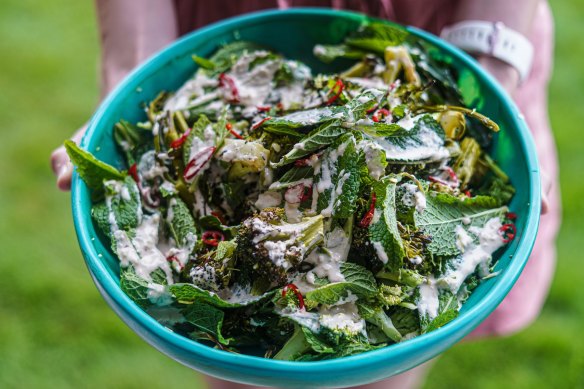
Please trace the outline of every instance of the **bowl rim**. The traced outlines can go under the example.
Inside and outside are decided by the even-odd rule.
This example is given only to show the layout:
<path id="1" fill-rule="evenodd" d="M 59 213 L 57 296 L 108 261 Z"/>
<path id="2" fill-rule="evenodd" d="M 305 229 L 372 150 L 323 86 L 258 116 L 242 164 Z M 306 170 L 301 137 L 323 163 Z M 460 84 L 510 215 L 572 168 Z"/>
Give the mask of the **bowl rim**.
<path id="1" fill-rule="evenodd" d="M 502 101 L 501 107 L 510 117 L 519 134 L 519 143 L 527 158 L 526 163 L 529 173 L 529 201 L 530 209 L 512 261 L 497 278 L 490 290 L 473 306 L 463 312 L 454 320 L 441 328 L 406 341 L 356 355 L 323 361 L 303 362 L 281 361 L 243 354 L 236 354 L 215 349 L 175 333 L 159 323 L 132 301 L 119 287 L 119 280 L 114 279 L 98 255 L 85 221 L 87 217 L 88 189 L 74 171 L 71 196 L 74 223 L 79 243 L 88 268 L 96 284 L 133 320 L 159 339 L 200 359 L 217 365 L 257 369 L 260 362 L 263 371 L 293 373 L 331 373 L 344 368 L 357 368 L 382 362 L 387 359 L 398 359 L 414 350 L 425 349 L 447 338 L 459 340 L 469 332 L 459 331 L 464 328 L 474 328 L 486 318 L 485 312 L 491 313 L 500 303 L 511 289 L 525 265 L 534 244 L 539 222 L 541 201 L 539 168 L 534 141 L 523 118 L 515 104 L 503 89 L 472 57 L 428 32 L 407 26 L 409 32 L 427 41 L 461 61 L 477 77 L 490 87 L 496 97 Z M 261 22 L 267 19 L 310 16 L 331 16 L 367 20 L 378 20 L 355 12 L 310 7 L 255 12 L 223 20 L 187 34 L 155 54 L 129 74 L 104 100 L 94 114 L 80 145 L 87 150 L 100 122 L 110 109 L 111 105 L 119 101 L 129 88 L 156 70 L 158 65 L 172 60 L 178 48 L 187 44 L 194 37 L 209 35 L 228 29 L 235 31 L 243 24 L 248 25 Z"/>

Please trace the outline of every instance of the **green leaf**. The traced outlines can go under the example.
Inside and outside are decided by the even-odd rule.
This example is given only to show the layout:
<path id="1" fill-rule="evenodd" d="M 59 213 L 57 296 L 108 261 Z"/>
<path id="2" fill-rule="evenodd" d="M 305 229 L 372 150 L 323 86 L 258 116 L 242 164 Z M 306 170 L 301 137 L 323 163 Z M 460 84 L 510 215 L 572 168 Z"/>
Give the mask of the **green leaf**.
<path id="1" fill-rule="evenodd" d="M 269 190 L 279 190 L 284 189 L 301 184 L 307 184 L 311 183 L 314 173 L 313 167 L 309 166 L 294 166 L 275 182 L 270 185 Z"/>
<path id="2" fill-rule="evenodd" d="M 397 25 L 387 23 L 373 22 L 362 27 L 357 31 L 350 35 L 345 41 L 347 45 L 364 50 L 376 52 L 378 54 L 383 54 L 387 46 L 396 46 L 402 44 L 408 36 L 409 34 L 404 28 Z"/>
<path id="3" fill-rule="evenodd" d="M 216 293 L 201 289 L 192 284 L 180 283 L 170 285 L 169 289 L 171 293 L 180 304 L 206 303 L 219 308 L 238 308 L 247 306 L 263 300 L 265 298 L 269 297 L 269 294 L 265 294 L 261 296 L 251 296 L 249 298 L 239 302 L 230 302 L 219 297 Z"/>
<path id="4" fill-rule="evenodd" d="M 439 289 L 438 304 L 438 315 L 432 319 L 424 315 L 420 314 L 420 324 L 422 333 L 426 333 L 442 326 L 446 324 L 458 316 L 459 308 L 459 303 L 456 295 L 447 290 Z"/>
<path id="5" fill-rule="evenodd" d="M 347 262 L 341 264 L 341 272 L 345 279 L 345 281 L 326 284 L 311 291 L 306 294 L 306 299 L 319 304 L 331 305 L 336 303 L 340 300 L 347 297 L 349 292 L 364 298 L 375 296 L 377 292 L 377 284 L 373 275 L 369 270 L 359 265 Z"/>
<path id="6" fill-rule="evenodd" d="M 316 168 L 317 173 L 315 174 L 314 185 L 318 196 L 317 203 L 317 212 L 326 217 L 343 218 L 352 217 L 357 205 L 357 201 L 361 182 L 359 161 L 361 161 L 357 152 L 355 139 L 352 134 L 345 134 L 331 147 L 326 150 Z"/>
<path id="7" fill-rule="evenodd" d="M 370 136 L 379 137 L 389 137 L 394 135 L 398 132 L 403 130 L 403 128 L 397 124 L 393 123 L 377 123 L 373 122 L 369 124 L 360 124 L 356 127 Z"/>
<path id="8" fill-rule="evenodd" d="M 106 207 L 108 211 L 108 217 L 107 224 L 110 225 L 112 218 L 110 218 L 110 213 L 113 213 L 113 219 L 118 229 L 125 231 L 131 231 L 139 226 L 142 212 L 140 194 L 138 187 L 131 177 L 127 176 L 123 181 L 113 181 L 105 185 L 106 195 Z M 98 215 L 99 217 L 98 223 L 104 223 L 103 214 Z"/>
<path id="9" fill-rule="evenodd" d="M 161 269 L 157 269 L 151 273 L 152 282 L 150 282 L 138 276 L 132 266 L 120 270 L 120 289 L 137 304 L 143 308 L 146 308 L 154 304 L 150 300 L 149 296 L 150 286 L 152 283 L 160 285 L 166 285 L 167 281 L 165 273 Z"/>
<path id="10" fill-rule="evenodd" d="M 498 207 L 498 201 L 488 196 L 477 196 L 469 199 L 461 200 L 454 196 L 441 193 L 431 192 L 426 197 L 427 206 L 423 213 L 415 212 L 414 216 L 417 227 L 433 239 L 427 248 L 433 255 L 448 256 L 458 255 L 460 251 L 456 243 L 457 238 L 456 227 L 461 226 L 466 229 L 473 226 L 482 227 L 493 217 L 500 217 L 507 211 L 507 207 Z"/>
<path id="11" fill-rule="evenodd" d="M 64 143 L 65 148 L 72 162 L 75 166 L 79 175 L 87 185 L 89 187 L 94 190 L 101 189 L 105 180 L 123 180 L 126 175 L 119 171 L 114 167 L 96 159 L 92 154 L 82 149 L 70 140 L 66 140 Z"/>
<path id="12" fill-rule="evenodd" d="M 256 43 L 245 41 L 234 41 L 223 46 L 216 51 L 207 61 L 213 64 L 213 69 L 208 69 L 210 65 L 202 66 L 204 71 L 210 76 L 215 76 L 230 69 L 241 56 L 246 52 L 251 52 L 264 49 L 264 48 Z M 194 57 L 192 58 L 196 61 Z"/>
<path id="13" fill-rule="evenodd" d="M 213 123 L 204 115 L 200 115 L 197 121 L 193 124 L 192 129 L 190 133 L 182 146 L 183 150 L 183 162 L 185 166 L 188 165 L 190 157 L 190 150 L 195 137 L 203 140 L 205 139 L 204 132 L 207 127 Z"/>
<path id="14" fill-rule="evenodd" d="M 384 264 L 387 271 L 397 271 L 403 264 L 403 258 L 405 255 L 403 244 L 398 228 L 396 212 L 396 188 L 399 181 L 398 176 L 391 176 L 381 181 L 374 183 L 372 190 L 376 195 L 375 215 L 379 215 L 378 220 L 370 225 L 369 230 L 369 236 L 378 257 Z"/>
<path id="15" fill-rule="evenodd" d="M 325 342 L 319 338 L 311 331 L 305 327 L 301 326 L 302 331 L 305 337 L 305 341 L 309 344 L 312 350 L 320 354 L 327 353 L 332 353 L 335 351 L 333 347 Z"/>
<path id="16" fill-rule="evenodd" d="M 459 313 L 458 309 L 449 309 L 439 314 L 439 315 L 435 318 L 423 329 L 422 333 L 426 333 L 434 330 L 443 326 L 457 317 Z"/>
<path id="17" fill-rule="evenodd" d="M 321 123 L 326 120 L 330 120 L 333 114 L 333 110 L 328 107 L 322 107 L 318 108 L 310 109 L 295 112 L 282 116 L 273 118 L 266 122 L 261 128 L 265 131 L 281 134 L 290 134 L 294 136 L 302 136 L 302 133 L 296 130 L 313 127 Z"/>
<path id="18" fill-rule="evenodd" d="M 298 143 L 286 154 L 282 158 L 279 162 L 273 165 L 273 167 L 280 167 L 291 163 L 303 157 L 311 154 L 333 143 L 340 136 L 347 132 L 347 130 L 340 126 L 340 122 L 337 120 L 331 120 L 324 123 L 310 133 L 308 136 Z"/>
<path id="19" fill-rule="evenodd" d="M 187 205 L 179 198 L 175 197 L 170 200 L 167 220 L 170 219 L 168 223 L 169 229 L 175 241 L 179 246 L 184 247 L 194 244 L 196 237 L 196 231 L 193 217 Z"/>
<path id="20" fill-rule="evenodd" d="M 224 318 L 224 312 L 217 308 L 211 305 L 203 303 L 197 303 L 189 306 L 181 311 L 187 321 L 199 330 L 211 335 L 223 345 L 228 345 L 230 340 L 224 338 L 221 332 Z"/>
<path id="21" fill-rule="evenodd" d="M 192 55 L 192 58 L 194 62 L 198 64 L 201 68 L 203 68 L 207 70 L 211 70 L 211 71 L 215 70 L 215 63 L 212 61 L 196 55 Z"/>
<path id="22" fill-rule="evenodd" d="M 378 102 L 383 96 L 383 92 L 373 89 L 368 89 L 358 95 L 343 106 L 335 108 L 332 116 L 337 117 L 341 114 L 347 122 L 355 123 L 361 119 L 363 119 L 367 116 L 367 112 L 374 108 L 378 103 Z"/>
<path id="23" fill-rule="evenodd" d="M 356 49 L 345 44 L 340 44 L 336 45 L 316 45 L 313 51 L 314 55 L 320 60 L 325 63 L 329 63 L 333 62 L 336 58 L 357 59 L 361 59 L 367 55 L 367 52 L 362 50 Z"/>
<path id="24" fill-rule="evenodd" d="M 414 127 L 410 129 L 403 128 L 396 130 L 388 128 L 388 131 L 393 131 L 393 133 L 383 138 L 380 142 L 386 150 L 388 160 L 397 162 L 424 161 L 435 159 L 437 152 L 441 150 L 445 153 L 448 152 L 443 148 L 445 136 L 444 130 L 436 120 L 430 115 L 425 115 L 413 119 L 415 123 Z"/>

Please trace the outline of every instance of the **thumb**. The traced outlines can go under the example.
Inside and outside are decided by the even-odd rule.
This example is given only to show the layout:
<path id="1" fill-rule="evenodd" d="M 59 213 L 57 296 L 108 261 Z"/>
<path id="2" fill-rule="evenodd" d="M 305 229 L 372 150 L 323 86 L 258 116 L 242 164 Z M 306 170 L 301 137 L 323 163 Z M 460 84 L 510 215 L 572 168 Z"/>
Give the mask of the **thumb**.
<path id="1" fill-rule="evenodd" d="M 60 190 L 65 191 L 70 190 L 73 167 L 71 163 L 64 147 L 61 146 L 51 153 L 51 166 L 53 171 L 57 178 L 57 186 Z"/>

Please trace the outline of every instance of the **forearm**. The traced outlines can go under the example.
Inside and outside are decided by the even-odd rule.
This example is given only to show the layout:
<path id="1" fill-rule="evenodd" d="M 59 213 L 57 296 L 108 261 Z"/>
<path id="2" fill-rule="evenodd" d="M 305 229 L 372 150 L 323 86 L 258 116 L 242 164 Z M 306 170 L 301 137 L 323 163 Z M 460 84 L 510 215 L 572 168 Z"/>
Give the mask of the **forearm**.
<path id="1" fill-rule="evenodd" d="M 96 0 L 96 7 L 102 51 L 101 66 L 101 86 L 102 98 L 131 70 L 155 52 L 177 38 L 178 31 L 173 0 Z"/>
<path id="2" fill-rule="evenodd" d="M 541 0 L 463 0 L 455 11 L 453 23 L 466 20 L 477 20 L 498 22 L 502 22 L 508 27 L 513 29 L 525 35 L 530 33 L 538 4 Z"/>

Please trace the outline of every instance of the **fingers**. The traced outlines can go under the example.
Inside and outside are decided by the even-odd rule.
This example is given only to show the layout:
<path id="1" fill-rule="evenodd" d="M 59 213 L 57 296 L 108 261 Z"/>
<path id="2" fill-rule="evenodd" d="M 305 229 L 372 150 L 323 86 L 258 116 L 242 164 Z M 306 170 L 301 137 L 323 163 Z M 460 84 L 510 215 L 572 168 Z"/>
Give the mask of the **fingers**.
<path id="1" fill-rule="evenodd" d="M 54 150 L 51 155 L 51 167 L 57 178 L 57 187 L 62 191 L 69 191 L 71 187 L 71 183 L 73 167 L 63 145 Z M 84 125 L 71 138 L 74 142 L 79 143 L 88 125 Z"/>
<path id="2" fill-rule="evenodd" d="M 519 74 L 516 69 L 504 62 L 492 57 L 486 56 L 480 56 L 478 61 L 482 66 L 488 72 L 497 80 L 510 95 L 513 95 L 519 84 Z"/>
<path id="3" fill-rule="evenodd" d="M 53 171 L 57 178 L 57 186 L 60 190 L 65 191 L 70 190 L 73 167 L 66 152 L 64 147 L 62 146 L 53 151 L 51 155 L 51 166 Z"/>
<path id="4" fill-rule="evenodd" d="M 541 215 L 544 215 L 548 213 L 550 209 L 549 195 L 551 191 L 552 185 L 552 181 L 549 175 L 545 171 L 541 170 L 540 173 L 542 185 L 541 189 L 542 189 L 541 211 Z"/>

